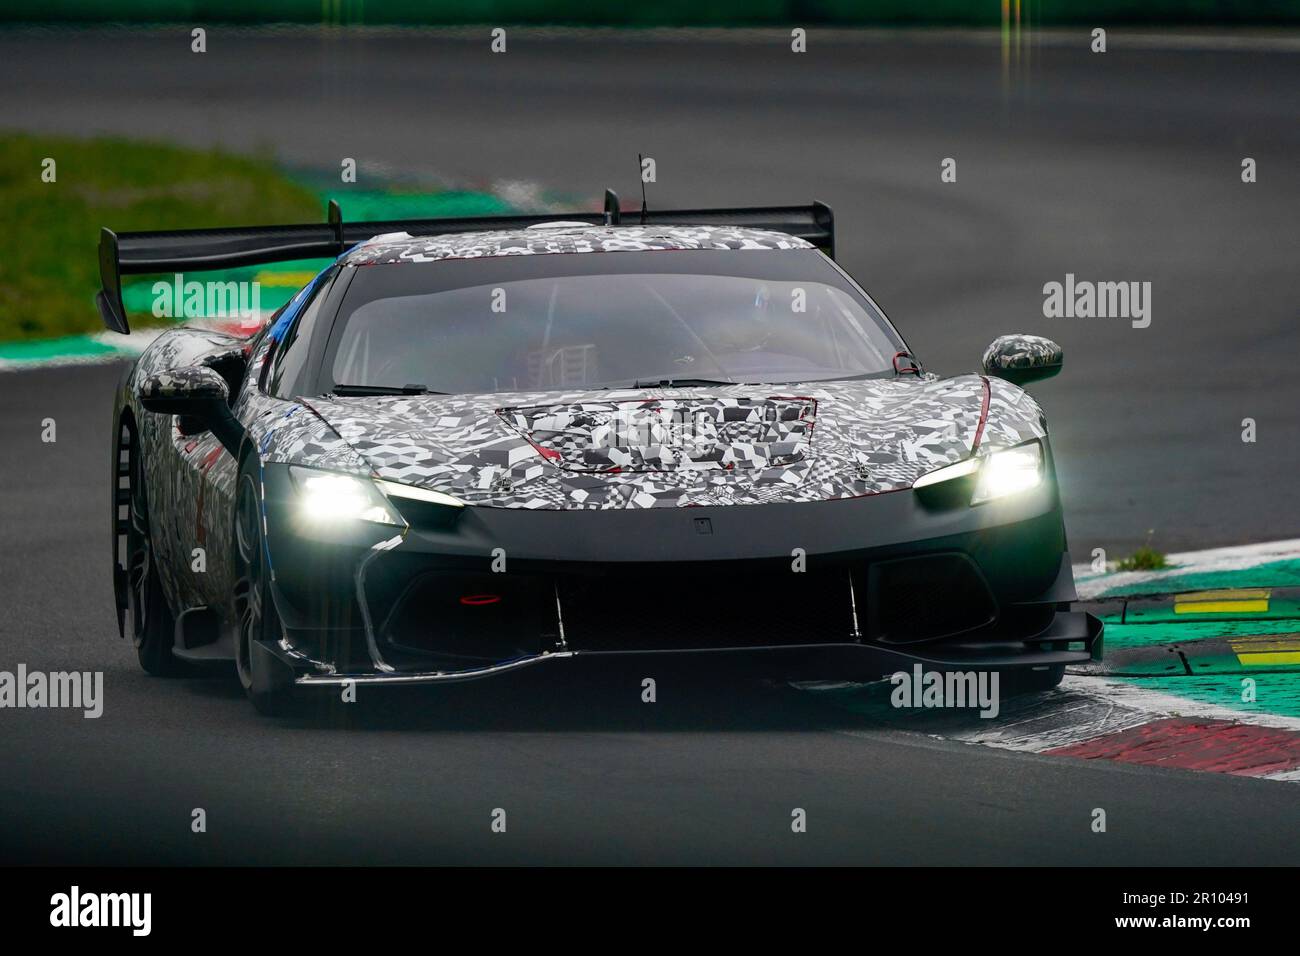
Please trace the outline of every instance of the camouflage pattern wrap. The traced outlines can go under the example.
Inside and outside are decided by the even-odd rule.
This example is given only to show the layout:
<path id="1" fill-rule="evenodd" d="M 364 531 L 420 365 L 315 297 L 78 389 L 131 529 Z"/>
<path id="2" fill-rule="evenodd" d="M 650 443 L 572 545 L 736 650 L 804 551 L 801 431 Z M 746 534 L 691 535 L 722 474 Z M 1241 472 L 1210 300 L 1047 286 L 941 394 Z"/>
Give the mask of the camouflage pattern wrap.
<path id="1" fill-rule="evenodd" d="M 989 410 L 985 427 L 978 450 L 981 454 L 1047 436 L 1047 423 L 1043 410 L 1029 394 L 1018 386 L 997 378 L 989 377 L 985 379 L 989 389 Z"/>
<path id="2" fill-rule="evenodd" d="M 141 400 L 156 399 L 171 399 L 185 397 L 228 400 L 228 387 L 224 379 L 210 367 L 202 365 L 167 369 L 148 377 L 140 383 L 139 392 Z"/>
<path id="3" fill-rule="evenodd" d="M 736 505 L 849 498 L 909 488 L 921 474 L 971 455 L 985 397 L 985 378 L 971 375 L 948 379 L 907 378 L 774 386 L 743 385 L 623 391 L 508 393 L 462 396 L 324 397 L 302 399 L 265 427 L 264 460 L 326 466 L 447 493 L 478 506 L 536 509 L 600 509 Z M 1040 407 L 1019 388 L 993 380 L 981 449 L 1004 446 L 1045 434 Z"/>
<path id="4" fill-rule="evenodd" d="M 981 366 L 989 375 L 996 375 L 1003 371 L 1013 369 L 1026 369 L 1060 364 L 1063 360 L 1063 350 L 1055 342 L 1043 337 L 1022 333 L 999 336 L 991 343 L 984 353 Z"/>
<path id="5" fill-rule="evenodd" d="M 225 396 L 227 385 L 220 375 L 204 364 L 246 344 L 229 334 L 184 327 L 165 331 L 144 351 L 128 376 L 119 414 L 127 414 L 134 423 L 138 452 L 142 456 L 152 541 L 163 588 L 174 608 L 206 605 L 231 592 L 235 584 L 230 559 L 233 552 L 233 500 L 237 471 L 234 459 L 210 432 L 187 436 L 180 431 L 177 416 L 148 412 L 139 401 L 150 382 L 173 392 L 199 385 L 212 387 Z M 190 572 L 201 556 L 205 573 Z"/>
<path id="6" fill-rule="evenodd" d="M 690 400 L 637 398 L 629 401 L 613 401 L 505 409 L 499 413 L 547 458 L 568 471 L 665 471 L 677 468 L 757 468 L 790 464 L 806 458 L 817 404 L 812 399 L 738 398 Z"/>
<path id="7" fill-rule="evenodd" d="M 815 248 L 804 240 L 778 232 L 757 229 L 704 226 L 623 226 L 601 227 L 575 224 L 570 227 L 467 233 L 420 238 L 403 233 L 377 237 L 353 249 L 340 260 L 349 266 L 404 262 L 428 262 L 440 260 L 507 256 L 630 251 L 701 250 L 777 250 Z"/>

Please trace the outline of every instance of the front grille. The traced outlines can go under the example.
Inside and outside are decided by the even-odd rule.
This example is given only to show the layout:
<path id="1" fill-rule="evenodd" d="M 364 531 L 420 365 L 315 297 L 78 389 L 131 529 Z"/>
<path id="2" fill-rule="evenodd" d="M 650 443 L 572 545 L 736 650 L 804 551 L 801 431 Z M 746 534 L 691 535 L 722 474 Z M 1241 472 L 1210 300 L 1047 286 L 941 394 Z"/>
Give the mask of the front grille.
<path id="1" fill-rule="evenodd" d="M 949 553 L 873 563 L 866 572 L 867 586 L 863 590 L 868 596 L 867 637 L 885 644 L 905 644 L 931 640 L 984 627 L 996 618 L 997 607 L 982 576 L 973 561 L 963 554 Z"/>
<path id="2" fill-rule="evenodd" d="M 724 571 L 714 567 L 681 566 L 670 571 L 644 571 L 558 580 L 566 644 L 572 650 L 615 651 L 726 648 L 847 642 L 854 640 L 854 618 L 848 569 L 819 572 L 795 572 L 783 563 L 781 571 Z"/>

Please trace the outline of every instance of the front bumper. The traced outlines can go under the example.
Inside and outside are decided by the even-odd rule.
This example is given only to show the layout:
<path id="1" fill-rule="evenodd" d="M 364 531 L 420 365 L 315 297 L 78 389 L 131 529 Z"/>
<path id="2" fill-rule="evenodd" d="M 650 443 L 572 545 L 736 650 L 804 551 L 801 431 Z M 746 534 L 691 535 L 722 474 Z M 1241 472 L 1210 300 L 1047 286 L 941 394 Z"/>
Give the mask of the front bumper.
<path id="1" fill-rule="evenodd" d="M 580 657 L 732 662 L 790 679 L 874 680 L 918 662 L 935 670 L 1047 668 L 1101 657 L 1101 622 L 1068 606 L 1076 598 L 1055 482 L 989 506 L 935 506 L 909 491 L 832 501 L 740 506 L 603 511 L 532 511 L 470 507 L 450 513 L 403 507 L 412 526 L 405 531 L 360 523 L 330 527 L 302 525 L 285 468 L 267 465 L 262 477 L 274 598 L 285 626 L 284 639 L 268 648 L 286 678 L 303 684 L 420 683 L 466 680 Z"/>

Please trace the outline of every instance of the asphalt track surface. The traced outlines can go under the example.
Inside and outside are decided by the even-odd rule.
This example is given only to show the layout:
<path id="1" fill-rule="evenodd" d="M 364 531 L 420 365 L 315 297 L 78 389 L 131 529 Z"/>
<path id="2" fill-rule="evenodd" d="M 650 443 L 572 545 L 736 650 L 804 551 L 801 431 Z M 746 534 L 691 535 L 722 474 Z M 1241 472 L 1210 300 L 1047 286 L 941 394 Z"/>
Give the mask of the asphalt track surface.
<path id="1" fill-rule="evenodd" d="M 998 47 L 960 42 L 827 42 L 801 58 L 775 46 L 706 40 L 514 40 L 504 57 L 469 39 L 210 36 L 207 55 L 191 55 L 183 36 L 0 34 L 0 125 L 61 132 L 109 132 L 248 150 L 270 145 L 285 162 L 331 168 L 345 155 L 388 170 L 483 186 L 523 180 L 594 202 L 606 184 L 632 197 L 638 150 L 659 162 L 651 202 L 664 206 L 825 200 L 836 208 L 841 261 L 874 293 L 930 368 L 948 373 L 973 368 L 985 343 L 1001 331 L 1041 331 L 1064 344 L 1067 371 L 1035 389 L 1050 415 L 1075 554 L 1132 547 L 1153 527 L 1160 546 L 1203 547 L 1300 535 L 1294 480 L 1300 452 L 1297 386 L 1295 104 L 1300 54 L 1129 50 L 1036 49 L 1030 74 L 1004 89 Z M 882 729 L 790 690 L 754 687 L 721 674 L 660 675 L 658 703 L 640 703 L 640 673 L 545 671 L 449 689 L 381 695 L 362 688 L 359 703 L 272 722 L 257 717 L 230 679 L 150 680 L 114 629 L 107 557 L 108 396 L 119 369 L 107 366 L 0 374 L 0 578 L 4 583 L 0 668 L 104 670 L 107 704 L 98 721 L 68 711 L 0 711 L 0 860 L 58 862 L 515 862 L 1215 864 L 1294 863 L 1300 844 L 1294 785 L 1002 752 Z M 1152 281 L 1153 323 L 1143 330 L 1118 319 L 1044 319 L 1041 286 L 1070 272 L 1083 279 Z M 1240 157 L 1257 158 L 1260 182 L 1240 183 Z M 958 159 L 958 184 L 939 183 L 939 161 Z M 1241 444 L 1242 417 L 1257 419 L 1259 442 Z M 790 832 L 794 807 L 808 811 L 808 833 Z M 1095 807 L 1107 809 L 1109 833 L 1090 830 Z M 490 832 L 493 809 L 507 810 L 507 833 Z M 195 807 L 207 811 L 208 833 L 190 832 Z M 40 442 L 44 418 L 57 419 L 57 442 Z"/>

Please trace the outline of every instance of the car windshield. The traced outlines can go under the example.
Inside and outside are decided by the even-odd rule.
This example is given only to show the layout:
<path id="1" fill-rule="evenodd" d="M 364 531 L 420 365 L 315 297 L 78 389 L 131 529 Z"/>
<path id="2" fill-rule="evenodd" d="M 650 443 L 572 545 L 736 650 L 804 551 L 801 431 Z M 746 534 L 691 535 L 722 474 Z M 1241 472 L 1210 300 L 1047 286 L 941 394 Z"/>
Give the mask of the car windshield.
<path id="1" fill-rule="evenodd" d="M 357 267 L 340 308 L 325 357 L 321 386 L 359 394 L 383 390 L 458 393 L 733 383 L 789 383 L 892 374 L 892 357 L 903 347 L 880 313 L 819 252 L 808 250 L 615 252 L 518 256 Z"/>

